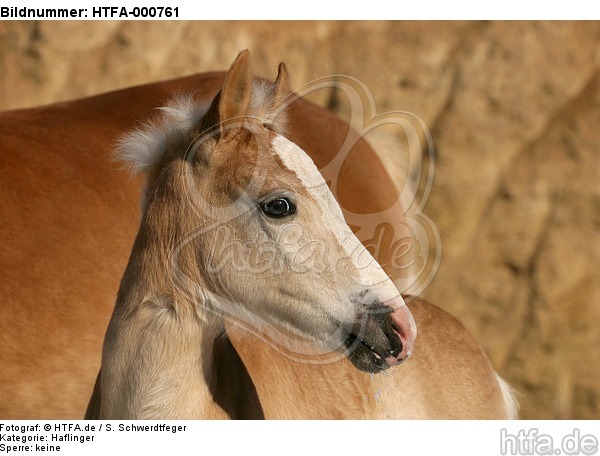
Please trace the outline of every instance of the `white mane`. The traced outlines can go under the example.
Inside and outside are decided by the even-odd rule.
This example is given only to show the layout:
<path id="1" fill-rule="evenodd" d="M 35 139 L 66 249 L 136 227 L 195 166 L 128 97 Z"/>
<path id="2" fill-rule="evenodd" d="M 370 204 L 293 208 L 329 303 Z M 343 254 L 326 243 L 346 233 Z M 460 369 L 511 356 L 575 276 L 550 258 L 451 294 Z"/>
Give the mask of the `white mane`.
<path id="1" fill-rule="evenodd" d="M 161 114 L 156 118 L 148 121 L 139 128 L 126 134 L 118 140 L 116 152 L 117 159 L 129 166 L 134 174 L 145 172 L 156 165 L 165 151 L 170 137 L 187 132 L 205 115 L 210 105 L 206 103 L 199 103 L 190 95 L 185 96 L 181 95 L 172 99 L 166 106 L 159 108 Z"/>
<path id="2" fill-rule="evenodd" d="M 207 112 L 210 106 L 210 100 L 200 101 L 194 100 L 192 95 L 179 95 L 172 99 L 166 106 L 158 108 L 161 112 L 159 116 L 148 121 L 139 128 L 128 133 L 121 137 L 117 143 L 116 154 L 117 159 L 125 163 L 131 170 L 135 174 L 147 172 L 157 164 L 165 151 L 170 140 L 184 135 L 195 127 Z M 249 115 L 262 119 L 267 123 L 273 123 L 274 117 L 278 118 L 274 128 L 277 133 L 281 134 L 285 120 L 284 114 L 279 106 L 272 107 L 273 89 L 269 82 L 257 80 L 254 84 Z"/>

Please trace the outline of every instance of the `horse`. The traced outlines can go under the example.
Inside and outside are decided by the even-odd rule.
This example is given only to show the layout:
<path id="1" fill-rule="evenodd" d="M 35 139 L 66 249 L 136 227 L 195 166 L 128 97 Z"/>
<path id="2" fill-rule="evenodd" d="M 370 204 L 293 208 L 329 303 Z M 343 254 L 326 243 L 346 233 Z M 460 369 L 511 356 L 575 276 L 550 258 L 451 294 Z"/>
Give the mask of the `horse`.
<path id="1" fill-rule="evenodd" d="M 118 145 L 119 155 L 133 170 L 146 175 L 142 219 L 121 284 L 104 343 L 101 367 L 86 418 L 110 419 L 314 418 L 319 417 L 354 418 L 509 418 L 513 413 L 512 398 L 480 347 L 455 320 L 422 300 L 412 307 L 425 334 L 416 352 L 416 320 L 392 281 L 347 225 L 341 208 L 309 155 L 286 136 L 285 101 L 290 95 L 286 66 L 281 63 L 275 83 L 269 86 L 253 79 L 247 50 L 241 52 L 230 68 L 220 92 L 208 103 L 199 104 L 183 97 L 164 107 L 162 117 L 125 136 Z M 222 354 L 224 337 L 228 353 L 237 353 L 236 363 Z M 405 369 L 399 367 L 415 353 Z"/>
<path id="2" fill-rule="evenodd" d="M 83 416 L 100 362 L 100 347 L 114 303 L 113 295 L 127 263 L 127 255 L 139 224 L 138 196 L 142 182 L 127 177 L 111 161 L 115 136 L 134 127 L 158 106 L 164 106 L 174 93 L 192 93 L 195 100 L 214 100 L 230 73 L 205 73 L 43 107 L 0 113 L 1 183 L 3 199 L 1 232 L 3 240 L 0 288 L 4 299 L 0 311 L 0 385 L 0 418 L 5 419 L 71 419 Z M 345 358 L 317 365 L 284 356 L 274 345 L 226 322 L 226 334 L 217 334 L 213 341 L 213 378 L 207 382 L 212 398 L 210 417 L 327 418 L 397 416 L 377 409 L 387 395 L 402 395 L 404 416 L 458 418 L 513 417 L 514 407 L 508 386 L 497 376 L 477 343 L 455 319 L 431 304 L 417 299 L 409 304 L 420 333 L 409 362 L 374 375 L 365 373 Z M 367 142 L 358 137 L 338 177 L 337 202 L 345 209 L 357 213 L 382 212 L 398 199 L 391 181 L 376 154 Z M 287 124 L 284 137 L 307 153 L 322 170 L 353 132 L 341 119 L 299 97 L 286 108 Z M 87 412 L 88 418 L 100 416 L 101 373 Z M 392 279 L 395 270 L 386 268 L 390 252 L 380 251 L 376 257 Z M 392 376 L 398 384 L 386 390 L 375 389 L 381 381 L 389 383 Z M 403 213 L 390 213 L 391 223 Z M 357 236 L 363 243 L 368 240 L 359 230 Z M 231 69 L 243 70 L 243 60 Z M 176 407 L 168 413 L 185 414 Z"/>
<path id="3" fill-rule="evenodd" d="M 211 100 L 224 84 L 224 71 L 194 75 L 115 91 L 82 99 L 0 113 L 0 194 L 4 197 L 0 209 L 0 234 L 4 241 L 0 250 L 0 289 L 3 299 L 0 309 L 0 419 L 78 419 L 84 416 L 98 371 L 103 338 L 114 304 L 114 299 L 139 222 L 138 200 L 142 182 L 132 178 L 114 163 L 113 151 L 116 137 L 136 126 L 176 94 L 192 94 L 199 100 Z M 348 209 L 358 212 L 364 207 L 379 211 L 389 208 L 397 198 L 393 184 L 374 151 L 367 142 L 358 138 L 339 176 L 339 198 Z M 325 167 L 353 131 L 335 115 L 303 99 L 298 99 L 288 108 L 289 132 L 294 141 L 310 152 L 319 167 Z M 219 339 L 216 349 L 233 366 L 241 362 L 227 340 Z M 368 170 L 357 183 L 353 172 L 363 165 Z M 229 381 L 233 374 L 231 368 L 223 374 L 223 382 Z M 235 402 L 236 397 L 231 391 L 227 399 Z"/>

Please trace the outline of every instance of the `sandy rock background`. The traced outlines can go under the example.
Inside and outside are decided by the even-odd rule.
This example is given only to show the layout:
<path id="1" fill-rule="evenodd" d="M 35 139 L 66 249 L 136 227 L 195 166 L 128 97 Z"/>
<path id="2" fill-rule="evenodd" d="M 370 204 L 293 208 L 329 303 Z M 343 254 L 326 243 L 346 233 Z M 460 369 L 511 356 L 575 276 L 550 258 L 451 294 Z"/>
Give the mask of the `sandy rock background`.
<path id="1" fill-rule="evenodd" d="M 118 88 L 193 73 L 227 68 L 239 49 L 250 48 L 256 74 L 274 78 L 278 62 L 285 59 L 296 87 L 321 76 L 338 73 L 354 76 L 366 84 L 373 94 L 379 111 L 397 110 L 412 111 L 424 119 L 433 136 L 437 153 L 435 185 L 425 212 L 438 226 L 443 242 L 442 266 L 425 296 L 458 316 L 482 343 L 500 372 L 520 391 L 523 418 L 600 418 L 600 121 L 600 23 L 584 22 L 173 22 L 0 22 L 0 109 L 11 109 L 80 97 Z M 313 95 L 313 100 L 348 117 L 348 105 L 330 92 Z M 399 156 L 384 157 L 399 181 L 403 180 Z"/>

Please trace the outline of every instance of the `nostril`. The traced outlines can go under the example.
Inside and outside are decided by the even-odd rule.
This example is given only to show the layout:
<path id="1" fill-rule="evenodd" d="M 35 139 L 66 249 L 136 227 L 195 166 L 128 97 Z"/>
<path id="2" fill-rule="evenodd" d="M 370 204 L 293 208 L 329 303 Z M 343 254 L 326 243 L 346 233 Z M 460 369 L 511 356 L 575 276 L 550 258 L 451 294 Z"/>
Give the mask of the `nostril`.
<path id="1" fill-rule="evenodd" d="M 389 352 L 392 357 L 396 358 L 402 353 L 403 349 L 403 344 L 401 338 L 395 333 L 391 333 L 393 334 L 391 340 L 390 338 L 391 349 Z"/>
<path id="2" fill-rule="evenodd" d="M 404 361 L 412 354 L 414 346 L 414 342 L 416 335 L 416 328 L 413 317 L 407 307 L 405 305 L 395 309 L 390 315 L 391 323 L 391 329 L 397 336 L 401 350 L 396 357 L 397 361 Z"/>
<path id="3" fill-rule="evenodd" d="M 400 342 L 397 347 L 396 347 L 391 350 L 390 351 L 390 355 L 394 357 L 395 358 L 399 356 L 402 352 L 403 348 L 402 343 Z"/>

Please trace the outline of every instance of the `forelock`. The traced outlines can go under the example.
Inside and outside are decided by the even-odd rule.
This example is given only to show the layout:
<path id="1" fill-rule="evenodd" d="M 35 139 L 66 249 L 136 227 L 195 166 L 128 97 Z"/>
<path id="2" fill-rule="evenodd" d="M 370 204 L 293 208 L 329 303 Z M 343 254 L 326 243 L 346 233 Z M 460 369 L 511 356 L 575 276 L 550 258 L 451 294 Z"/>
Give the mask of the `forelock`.
<path id="1" fill-rule="evenodd" d="M 155 117 L 145 122 L 138 128 L 124 135 L 118 140 L 116 150 L 116 158 L 123 163 L 135 174 L 148 172 L 158 164 L 166 151 L 173 146 L 187 148 L 192 139 L 189 134 L 196 128 L 211 106 L 209 101 L 199 102 L 190 95 L 181 95 L 173 98 L 166 106 L 158 108 L 159 114 Z M 275 105 L 273 85 L 264 80 L 258 80 L 254 83 L 249 115 L 273 129 L 277 134 L 282 134 L 285 127 L 286 116 L 282 106 Z M 177 144 L 182 141 L 186 143 Z"/>

